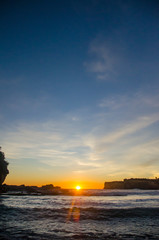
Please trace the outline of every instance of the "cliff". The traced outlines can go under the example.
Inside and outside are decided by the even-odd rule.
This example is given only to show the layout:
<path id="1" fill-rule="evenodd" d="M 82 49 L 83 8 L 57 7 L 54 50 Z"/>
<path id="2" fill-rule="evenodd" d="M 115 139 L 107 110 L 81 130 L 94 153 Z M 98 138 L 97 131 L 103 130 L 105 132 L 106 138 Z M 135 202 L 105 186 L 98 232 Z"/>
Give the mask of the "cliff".
<path id="1" fill-rule="evenodd" d="M 159 190 L 159 178 L 154 179 L 138 178 L 132 178 L 130 179 L 124 179 L 123 181 L 119 181 L 105 182 L 104 185 L 104 189 L 136 189 L 153 190 Z"/>

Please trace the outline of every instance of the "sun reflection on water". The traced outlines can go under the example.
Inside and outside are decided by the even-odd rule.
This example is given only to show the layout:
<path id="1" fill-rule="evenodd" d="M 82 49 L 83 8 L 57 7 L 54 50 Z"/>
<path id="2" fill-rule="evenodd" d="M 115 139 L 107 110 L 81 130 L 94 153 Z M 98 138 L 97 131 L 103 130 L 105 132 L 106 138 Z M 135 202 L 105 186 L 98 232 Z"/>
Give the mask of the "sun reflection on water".
<path id="1" fill-rule="evenodd" d="M 78 199 L 73 198 L 71 205 L 69 209 L 69 211 L 67 217 L 67 222 L 71 220 L 76 221 L 74 222 L 78 222 L 80 218 L 80 208 L 74 206 L 77 200 Z"/>

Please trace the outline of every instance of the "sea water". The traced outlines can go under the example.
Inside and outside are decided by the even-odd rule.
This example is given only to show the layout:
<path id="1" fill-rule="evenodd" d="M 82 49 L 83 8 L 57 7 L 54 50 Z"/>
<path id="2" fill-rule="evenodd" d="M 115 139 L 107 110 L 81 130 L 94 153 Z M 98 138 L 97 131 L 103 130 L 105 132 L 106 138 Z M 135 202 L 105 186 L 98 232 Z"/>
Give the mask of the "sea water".
<path id="1" fill-rule="evenodd" d="M 61 239 L 59 240 L 68 239 L 72 240 L 77 239 L 101 239 L 128 239 L 146 239 L 159 239 L 159 191 L 157 190 L 152 191 L 144 190 L 85 190 L 82 195 L 76 194 L 72 196 L 65 196 L 61 195 L 53 196 L 39 196 L 25 195 L 21 196 L 7 195 L 0 195 L 0 239 Z M 87 194 L 91 196 L 86 196 Z"/>

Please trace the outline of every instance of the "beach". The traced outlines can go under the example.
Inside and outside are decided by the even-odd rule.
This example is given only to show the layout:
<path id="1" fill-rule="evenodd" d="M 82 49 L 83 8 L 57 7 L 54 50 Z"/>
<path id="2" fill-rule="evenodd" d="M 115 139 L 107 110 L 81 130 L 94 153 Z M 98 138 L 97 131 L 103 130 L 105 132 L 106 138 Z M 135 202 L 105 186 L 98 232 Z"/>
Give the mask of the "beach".
<path id="1" fill-rule="evenodd" d="M 65 196 L 61 195 L 57 196 L 38 196 L 26 195 L 22 196 L 8 195 L 0 195 L 0 239 L 60 239 L 58 240 L 68 239 L 72 240 L 77 239 L 127 239 L 146 239 L 159 239 L 159 190 L 138 190 L 85 190 L 90 196 L 75 195 L 69 196 Z"/>

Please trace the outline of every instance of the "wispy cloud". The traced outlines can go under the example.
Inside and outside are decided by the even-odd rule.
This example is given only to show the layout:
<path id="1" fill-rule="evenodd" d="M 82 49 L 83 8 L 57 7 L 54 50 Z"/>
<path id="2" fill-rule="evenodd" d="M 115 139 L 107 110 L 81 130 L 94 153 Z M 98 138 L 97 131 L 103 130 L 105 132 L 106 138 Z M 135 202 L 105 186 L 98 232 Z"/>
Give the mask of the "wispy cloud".
<path id="1" fill-rule="evenodd" d="M 142 163 L 141 166 L 144 167 L 149 167 L 153 166 L 157 164 L 159 164 L 159 159 L 157 158 L 155 159 L 151 159 L 146 162 Z"/>
<path id="2" fill-rule="evenodd" d="M 111 40 L 100 38 L 91 42 L 89 49 L 89 53 L 90 59 L 83 64 L 85 65 L 87 70 L 96 74 L 97 78 L 97 79 L 101 80 L 110 81 L 115 80 L 119 72 L 119 67 L 121 66 L 121 62 L 122 58 L 121 53 L 120 54 L 121 48 L 116 46 L 119 44 L 113 42 L 112 38 Z"/>
<path id="3" fill-rule="evenodd" d="M 111 98 L 104 99 L 104 103 L 101 107 L 100 103 L 96 113 L 78 111 L 66 114 L 59 118 L 52 119 L 27 123 L 23 121 L 1 130 L 1 144 L 8 160 L 18 166 L 22 160 L 29 159 L 36 162 L 37 168 L 50 167 L 54 173 L 56 168 L 65 169 L 70 172 L 77 172 L 81 174 L 87 174 L 97 176 L 104 179 L 106 175 L 111 177 L 124 175 L 124 177 L 131 176 L 139 169 L 144 174 L 155 175 L 155 166 L 158 162 L 153 159 L 158 159 L 159 155 L 158 144 L 159 140 L 158 135 L 159 113 L 158 104 L 158 98 L 156 94 L 151 98 L 142 94 L 135 94 L 139 97 L 129 96 L 114 96 L 112 102 Z M 109 111 L 106 103 L 109 103 Z M 150 172 L 148 174 L 148 164 Z M 138 105 L 142 105 L 141 109 Z M 145 165 L 147 168 L 143 169 Z"/>
<path id="4" fill-rule="evenodd" d="M 83 151 L 82 137 L 81 137 L 76 128 L 76 132 L 73 126 L 74 121 L 71 123 L 65 119 L 65 122 L 51 121 L 46 122 L 38 123 L 33 122 L 29 124 L 23 123 L 19 124 L 15 127 L 5 129 L 1 135 L 2 139 L 3 139 L 2 144 L 4 148 L 7 152 L 7 158 L 12 159 L 20 160 L 24 158 L 36 159 L 38 161 L 51 166 L 67 166 L 73 164 L 77 165 L 77 159 L 82 158 L 81 156 Z"/>
<path id="5" fill-rule="evenodd" d="M 158 121 L 159 121 L 159 114 L 158 114 L 151 117 L 146 117 L 148 116 L 142 117 L 133 122 L 126 124 L 121 128 L 116 130 L 110 134 L 106 135 L 102 138 L 98 139 L 97 142 L 95 149 L 98 151 L 107 151 L 107 147 L 108 148 L 114 144 L 118 141 L 122 139 L 127 136 L 137 132 L 144 128 L 145 128 Z"/>
<path id="6" fill-rule="evenodd" d="M 159 108 L 159 95 L 158 91 L 154 92 L 152 96 L 152 93 L 146 93 L 146 94 L 140 91 L 139 92 L 131 94 L 132 95 L 117 95 L 102 99 L 100 103 L 99 102 L 99 107 L 104 108 L 108 108 L 112 110 L 115 110 L 121 108 L 126 108 L 130 106 L 134 109 L 136 110 L 140 108 L 141 109 L 144 111 L 149 108 L 149 110 L 152 108 Z"/>

